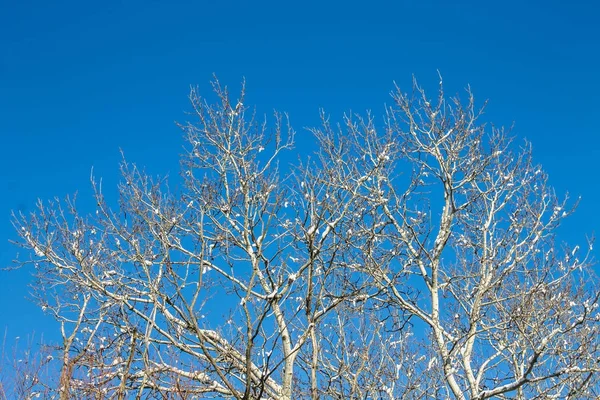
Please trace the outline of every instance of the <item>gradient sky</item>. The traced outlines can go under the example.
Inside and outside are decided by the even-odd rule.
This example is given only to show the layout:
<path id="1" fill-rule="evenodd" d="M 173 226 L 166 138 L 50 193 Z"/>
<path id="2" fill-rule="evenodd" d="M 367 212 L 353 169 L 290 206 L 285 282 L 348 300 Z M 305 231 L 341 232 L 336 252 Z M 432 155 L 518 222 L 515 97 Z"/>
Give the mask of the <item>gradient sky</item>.
<path id="1" fill-rule="evenodd" d="M 255 105 L 260 114 L 276 109 L 289 113 L 292 124 L 299 133 L 300 150 L 310 151 L 310 136 L 301 128 L 316 125 L 321 107 L 337 118 L 345 111 L 361 112 L 369 108 L 380 116 L 395 82 L 408 89 L 413 73 L 425 87 L 436 88 L 438 70 L 442 73 L 448 94 L 459 92 L 469 83 L 480 103 L 489 98 L 486 119 L 500 125 L 514 125 L 515 136 L 532 141 L 535 159 L 544 166 L 558 192 L 583 197 L 578 212 L 560 229 L 564 240 L 581 242 L 600 227 L 600 123 L 600 6 L 591 1 L 415 1 L 244 1 L 117 1 L 95 2 L 80 1 L 2 0 L 0 4 L 0 266 L 9 266 L 17 251 L 7 241 L 15 236 L 10 220 L 10 210 L 31 212 L 37 199 L 61 198 L 78 190 L 82 207 L 90 206 L 90 170 L 103 179 L 106 193 L 115 192 L 121 148 L 127 159 L 145 167 L 148 173 L 176 175 L 183 139 L 173 121 L 185 121 L 190 107 L 187 100 L 190 85 L 198 84 L 202 92 L 209 94 L 212 73 L 235 91 L 244 76 L 247 82 L 246 105 Z M 8 332 L 8 340 L 35 332 L 53 340 L 57 337 L 52 321 L 27 299 L 30 271 L 0 272 L 0 330 Z"/>

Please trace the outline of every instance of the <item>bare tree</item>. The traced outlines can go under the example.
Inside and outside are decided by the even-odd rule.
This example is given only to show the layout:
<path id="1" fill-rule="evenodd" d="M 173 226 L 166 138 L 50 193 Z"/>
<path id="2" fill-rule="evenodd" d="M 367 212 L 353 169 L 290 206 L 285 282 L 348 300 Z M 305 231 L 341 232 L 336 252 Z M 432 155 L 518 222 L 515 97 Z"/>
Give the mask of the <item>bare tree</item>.
<path id="1" fill-rule="evenodd" d="M 51 395 L 55 382 L 50 379 L 52 375 L 49 366 L 53 358 L 48 349 L 44 346 L 36 343 L 33 335 L 26 340 L 26 343 L 22 344 L 20 337 L 16 337 L 14 344 L 11 348 L 7 348 L 7 341 L 8 331 L 6 331 L 0 349 L 0 400 L 17 399 L 24 399 L 47 398 Z"/>
<path id="2" fill-rule="evenodd" d="M 592 269 L 591 240 L 586 249 L 561 247 L 554 235 L 561 221 L 574 207 L 554 193 L 544 172 L 532 160 L 529 144 L 518 147 L 504 130 L 486 126 L 469 90 L 466 102 L 444 96 L 441 83 L 437 98 L 429 99 L 415 82 L 412 93 L 393 92 L 394 102 L 379 125 L 372 117 L 347 116 L 341 125 L 332 125 L 324 114 L 322 127 L 313 130 L 316 151 L 292 164 L 294 133 L 284 116 L 276 114 L 272 128 L 257 121 L 240 99 L 233 104 L 225 87 L 213 85 L 220 102 L 211 106 L 191 90 L 196 121 L 182 125 L 188 145 L 182 160 L 181 188 L 171 192 L 165 179 L 152 179 L 133 165 L 123 162 L 118 206 L 110 206 L 94 178 L 96 210 L 91 216 L 78 213 L 73 200 L 40 204 L 36 214 L 15 216 L 14 223 L 31 258 L 20 262 L 35 266 L 39 304 L 62 324 L 60 380 L 55 393 L 61 398 L 221 398 L 254 399 L 329 398 L 585 399 L 599 396 L 598 374 L 600 370 L 598 284 Z"/>

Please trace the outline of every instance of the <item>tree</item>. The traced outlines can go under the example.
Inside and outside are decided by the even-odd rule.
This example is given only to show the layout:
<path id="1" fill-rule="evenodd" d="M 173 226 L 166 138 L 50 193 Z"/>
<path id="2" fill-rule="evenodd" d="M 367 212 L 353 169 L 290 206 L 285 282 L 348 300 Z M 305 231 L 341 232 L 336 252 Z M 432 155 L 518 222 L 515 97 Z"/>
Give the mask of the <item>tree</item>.
<path id="1" fill-rule="evenodd" d="M 8 350 L 6 341 L 7 335 L 5 331 L 0 350 L 0 400 L 15 399 L 32 399 L 50 395 L 55 382 L 50 379 L 52 373 L 46 369 L 53 358 L 42 346 L 36 345 L 33 336 L 28 339 L 25 347 L 19 346 L 20 337 L 16 338 L 11 350 Z"/>
<path id="2" fill-rule="evenodd" d="M 543 170 L 532 161 L 530 145 L 515 145 L 507 131 L 484 125 L 470 90 L 465 101 L 445 96 L 441 83 L 437 98 L 429 99 L 415 81 L 411 94 L 396 89 L 380 127 L 372 116 L 347 115 L 337 127 L 323 114 L 321 127 L 313 130 L 316 151 L 309 156 L 300 155 L 297 164 L 288 162 L 293 152 L 294 132 L 283 115 L 276 114 L 272 128 L 257 120 L 240 99 L 232 103 L 226 88 L 213 84 L 219 103 L 211 106 L 191 90 L 195 122 L 181 124 L 188 146 L 182 158 L 181 188 L 172 192 L 164 179 L 152 179 L 131 163 L 123 162 L 118 207 L 110 207 L 98 182 L 92 179 L 96 204 L 95 212 L 85 217 L 77 211 L 74 201 L 41 203 L 36 213 L 16 216 L 13 222 L 30 257 L 20 263 L 35 266 L 39 304 L 61 323 L 60 383 L 55 389 L 59 398 L 190 398 L 282 399 L 427 398 L 486 399 L 596 398 L 600 393 L 598 375 L 600 370 L 598 284 L 592 269 L 591 240 L 587 250 L 560 245 L 554 235 L 561 221 L 574 207 L 554 193 Z"/>

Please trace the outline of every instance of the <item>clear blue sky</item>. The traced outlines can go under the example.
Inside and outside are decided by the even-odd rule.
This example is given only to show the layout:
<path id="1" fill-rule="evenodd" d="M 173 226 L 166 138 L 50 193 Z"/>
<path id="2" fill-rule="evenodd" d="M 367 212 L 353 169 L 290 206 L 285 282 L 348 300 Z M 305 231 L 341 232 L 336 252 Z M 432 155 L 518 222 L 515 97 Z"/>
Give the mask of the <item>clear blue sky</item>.
<path id="1" fill-rule="evenodd" d="M 317 124 L 320 106 L 336 116 L 347 110 L 381 112 L 394 82 L 408 88 L 413 73 L 425 86 L 435 86 L 439 69 L 450 93 L 458 92 L 469 83 L 480 101 L 490 99 L 487 119 L 500 125 L 515 122 L 515 135 L 532 141 L 536 160 L 544 165 L 556 190 L 583 197 L 578 213 L 563 227 L 564 239 L 580 241 L 600 227 L 600 123 L 600 7 L 592 1 L 429 1 L 246 1 L 109 1 L 104 2 L 7 0 L 0 4 L 0 266 L 9 265 L 16 251 L 7 241 L 15 236 L 10 221 L 10 210 L 31 211 L 37 198 L 48 199 L 80 191 L 82 205 L 89 201 L 89 178 L 92 165 L 108 192 L 116 186 L 121 147 L 128 158 L 155 174 L 178 174 L 177 161 L 183 142 L 174 121 L 186 120 L 188 85 L 197 84 L 207 93 L 213 72 L 225 83 L 237 89 L 243 76 L 247 81 L 247 105 L 256 105 L 261 113 L 275 109 L 288 112 L 295 129 Z M 9 337 L 50 331 L 51 322 L 27 299 L 28 271 L 0 272 L 0 330 L 8 329 Z M 308 149 L 310 141 L 307 134 L 299 142 Z"/>

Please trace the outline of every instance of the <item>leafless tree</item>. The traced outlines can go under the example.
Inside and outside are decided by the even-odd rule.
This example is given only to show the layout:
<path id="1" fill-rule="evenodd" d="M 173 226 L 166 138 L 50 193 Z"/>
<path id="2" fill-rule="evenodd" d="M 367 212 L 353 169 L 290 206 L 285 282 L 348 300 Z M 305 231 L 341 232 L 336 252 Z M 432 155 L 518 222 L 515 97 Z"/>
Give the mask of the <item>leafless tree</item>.
<path id="1" fill-rule="evenodd" d="M 96 207 L 92 215 L 80 215 L 73 199 L 40 204 L 36 214 L 15 216 L 14 223 L 29 257 L 19 262 L 35 266 L 39 304 L 61 323 L 60 381 L 55 390 L 59 398 L 202 398 L 271 399 L 446 398 L 591 399 L 600 396 L 598 377 L 600 369 L 598 283 L 592 269 L 591 241 L 583 248 L 561 245 L 554 236 L 561 221 L 575 206 L 554 193 L 543 170 L 532 162 L 530 146 L 514 144 L 506 130 L 486 126 L 469 90 L 465 101 L 446 97 L 441 86 L 436 98 L 429 99 L 415 82 L 410 94 L 397 89 L 382 121 L 351 115 L 335 126 L 325 114 L 321 128 L 313 129 L 315 152 L 296 155 L 299 161 L 292 164 L 294 134 L 285 117 L 276 113 L 272 127 L 258 121 L 240 99 L 232 103 L 225 87 L 213 85 L 219 102 L 212 106 L 191 90 L 195 121 L 181 125 L 188 144 L 182 159 L 182 180 L 174 192 L 164 179 L 150 178 L 134 165 L 123 162 L 118 204 L 110 205 L 99 182 L 93 179 Z"/>
<path id="2" fill-rule="evenodd" d="M 20 337 L 16 337 L 13 345 L 9 348 L 7 343 L 8 331 L 6 331 L 0 349 L 0 400 L 17 399 L 24 399 L 47 398 L 52 392 L 52 386 L 55 382 L 51 380 L 52 375 L 49 366 L 53 358 L 46 346 L 36 343 L 32 334 L 23 344 Z"/>

